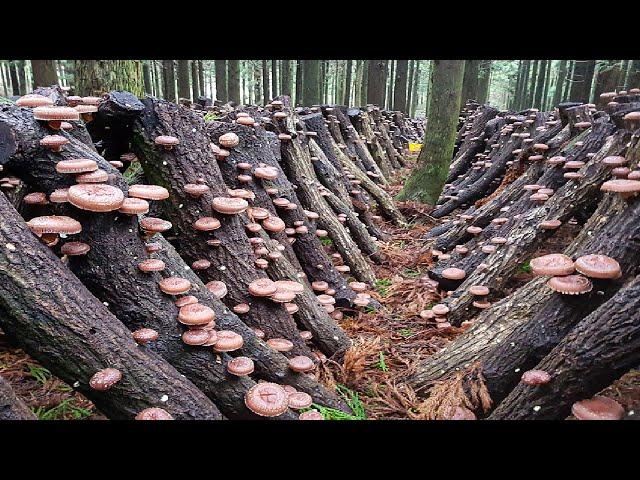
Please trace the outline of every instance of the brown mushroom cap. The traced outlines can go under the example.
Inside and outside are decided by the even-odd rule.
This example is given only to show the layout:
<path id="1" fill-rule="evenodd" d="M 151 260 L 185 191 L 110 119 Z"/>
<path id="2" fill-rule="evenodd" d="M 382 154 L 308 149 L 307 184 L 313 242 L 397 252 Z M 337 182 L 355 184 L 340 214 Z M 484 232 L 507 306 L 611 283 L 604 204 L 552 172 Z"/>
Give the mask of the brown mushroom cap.
<path id="1" fill-rule="evenodd" d="M 78 184 L 69 187 L 68 194 L 68 199 L 71 204 L 78 208 L 89 211 L 96 212 L 107 212 L 120 209 L 124 201 L 124 193 L 118 188 L 110 185 L 102 184 Z"/>
<path id="2" fill-rule="evenodd" d="M 299 416 L 299 420 L 324 420 L 324 418 L 322 414 L 316 410 L 312 409 L 302 413 Z"/>
<path id="3" fill-rule="evenodd" d="M 168 146 L 170 147 L 176 145 L 180 143 L 179 139 L 173 136 L 165 135 L 160 135 L 155 138 L 154 142 L 158 145 L 164 146 L 164 147 Z"/>
<path id="4" fill-rule="evenodd" d="M 601 187 L 601 191 L 619 193 L 624 198 L 636 195 L 640 190 L 640 180 L 619 179 L 615 179 L 604 182 Z"/>
<path id="5" fill-rule="evenodd" d="M 78 159 L 63 160 L 56 163 L 56 172 L 64 174 L 76 174 L 95 171 L 99 168 L 95 160 L 90 159 L 80 158 Z"/>
<path id="6" fill-rule="evenodd" d="M 270 216 L 262 222 L 262 226 L 265 230 L 270 232 L 277 233 L 284 231 L 286 229 L 286 225 L 284 221 L 278 217 L 274 216 Z"/>
<path id="7" fill-rule="evenodd" d="M 161 233 L 170 230 L 172 226 L 171 222 L 159 218 L 151 217 L 146 217 L 139 221 L 140 227 L 145 231 L 151 233 Z"/>
<path id="8" fill-rule="evenodd" d="M 450 309 L 444 304 L 437 304 L 432 307 L 432 311 L 435 315 L 442 316 L 443 316 L 449 313 Z"/>
<path id="9" fill-rule="evenodd" d="M 55 104 L 51 98 L 42 95 L 36 94 L 26 94 L 15 101 L 17 106 L 32 108 L 46 106 L 52 106 Z"/>
<path id="10" fill-rule="evenodd" d="M 237 314 L 241 314 L 248 313 L 250 310 L 250 306 L 245 303 L 241 303 L 236 305 L 231 309 Z"/>
<path id="11" fill-rule="evenodd" d="M 220 145 L 226 148 L 231 148 L 237 146 L 239 143 L 239 139 L 238 135 L 232 132 L 228 132 L 220 136 L 218 140 Z"/>
<path id="12" fill-rule="evenodd" d="M 271 280 L 267 278 L 260 278 L 255 280 L 248 285 L 248 290 L 251 295 L 261 297 L 267 297 L 275 294 L 278 289 L 276 283 Z"/>
<path id="13" fill-rule="evenodd" d="M 94 170 L 96 171 L 76 175 L 75 180 L 79 183 L 102 183 L 106 182 L 109 178 L 108 173 L 101 169 Z"/>
<path id="14" fill-rule="evenodd" d="M 129 186 L 128 193 L 129 196 L 148 200 L 163 200 L 169 198 L 169 193 L 167 189 L 163 187 L 156 185 L 149 185 L 136 184 Z"/>
<path id="15" fill-rule="evenodd" d="M 551 380 L 551 376 L 546 372 L 542 370 L 531 370 L 524 372 L 521 378 L 521 382 L 527 385 L 541 385 L 549 383 Z"/>
<path id="16" fill-rule="evenodd" d="M 199 346 L 203 345 L 208 342 L 209 338 L 209 331 L 202 329 L 191 329 L 186 331 L 182 335 L 182 341 L 187 345 L 195 346 Z"/>
<path id="17" fill-rule="evenodd" d="M 95 373 L 91 378 L 89 382 L 89 386 L 94 390 L 99 391 L 105 391 L 109 389 L 119 381 L 123 377 L 120 371 L 114 368 L 106 368 Z"/>
<path id="18" fill-rule="evenodd" d="M 625 410 L 618 402 L 610 398 L 602 396 L 594 396 L 593 398 L 580 401 L 573 404 L 571 410 L 573 415 L 580 420 L 619 420 L 624 416 Z"/>
<path id="19" fill-rule="evenodd" d="M 551 219 L 553 220 L 548 220 L 542 221 L 539 225 L 540 228 L 547 230 L 551 230 L 556 229 L 560 227 L 562 223 L 561 221 L 556 219 Z"/>
<path id="20" fill-rule="evenodd" d="M 307 372 L 315 369 L 315 365 L 312 359 L 306 356 L 299 355 L 301 356 L 296 356 L 289 359 L 288 364 L 290 369 L 296 372 Z"/>
<path id="21" fill-rule="evenodd" d="M 490 291 L 488 287 L 487 286 L 479 285 L 474 285 L 469 288 L 469 292 L 473 295 L 480 296 L 484 296 L 488 295 Z"/>
<path id="22" fill-rule="evenodd" d="M 174 295 L 182 294 L 188 292 L 192 286 L 190 281 L 184 278 L 174 276 L 170 277 L 164 278 L 157 283 L 162 291 L 167 294 Z"/>
<path id="23" fill-rule="evenodd" d="M 279 280 L 274 282 L 276 286 L 277 290 L 288 290 L 296 294 L 304 292 L 304 286 L 300 283 L 296 281 L 290 280 Z"/>
<path id="24" fill-rule="evenodd" d="M 274 180 L 278 178 L 279 174 L 278 169 L 274 167 L 268 167 L 259 167 L 255 169 L 254 174 L 256 178 L 268 180 Z"/>
<path id="25" fill-rule="evenodd" d="M 80 113 L 71 107 L 57 106 L 38 106 L 33 109 L 34 119 L 42 121 L 76 121 L 80 119 Z"/>
<path id="26" fill-rule="evenodd" d="M 292 342 L 286 339 L 282 338 L 273 338 L 266 341 L 267 345 L 273 349 L 280 352 L 287 352 L 292 350 L 294 346 Z"/>
<path id="27" fill-rule="evenodd" d="M 194 222 L 194 229 L 201 231 L 212 231 L 217 229 L 221 227 L 221 222 L 217 218 L 213 217 L 202 217 Z"/>
<path id="28" fill-rule="evenodd" d="M 217 281 L 213 280 L 204 285 L 217 299 L 223 298 L 229 292 L 225 283 L 221 281 Z"/>
<path id="29" fill-rule="evenodd" d="M 329 288 L 329 284 L 325 281 L 313 281 L 311 285 L 313 290 L 316 291 L 324 292 L 325 291 Z"/>
<path id="30" fill-rule="evenodd" d="M 215 312 L 208 306 L 198 303 L 193 303 L 180 307 L 178 317 L 178 321 L 185 325 L 206 325 L 215 319 Z"/>
<path id="31" fill-rule="evenodd" d="M 68 242 L 61 246 L 61 254 L 69 256 L 78 256 L 85 255 L 89 252 L 91 248 L 88 244 L 81 242 Z"/>
<path id="32" fill-rule="evenodd" d="M 68 188 L 61 188 L 53 191 L 49 196 L 49 201 L 53 203 L 63 203 L 68 202 Z"/>
<path id="33" fill-rule="evenodd" d="M 256 220 L 262 220 L 266 219 L 270 216 L 270 212 L 267 210 L 263 208 L 257 207 L 252 207 L 248 209 L 248 215 L 251 217 Z"/>
<path id="34" fill-rule="evenodd" d="M 183 188 L 186 193 L 191 196 L 196 198 L 201 196 L 209 191 L 211 189 L 207 185 L 203 184 L 186 184 Z"/>
<path id="35" fill-rule="evenodd" d="M 37 235 L 48 234 L 67 234 L 67 235 L 80 233 L 82 229 L 81 225 L 78 221 L 66 216 L 42 216 L 40 217 L 34 217 L 26 223 L 30 230 Z"/>
<path id="36" fill-rule="evenodd" d="M 474 412 L 469 409 L 465 407 L 459 406 L 454 407 L 456 408 L 450 408 L 446 415 L 446 419 L 449 420 L 459 421 L 464 420 L 476 420 L 477 418 Z"/>
<path id="37" fill-rule="evenodd" d="M 233 197 L 214 197 L 212 204 L 213 209 L 218 212 L 224 214 L 238 214 L 244 212 L 248 207 L 248 203 L 245 199 L 241 198 Z"/>
<path id="38" fill-rule="evenodd" d="M 602 164 L 612 168 L 626 165 L 629 161 L 623 156 L 607 156 L 602 160 Z"/>
<path id="39" fill-rule="evenodd" d="M 181 297 L 174 301 L 174 304 L 179 308 L 180 308 L 187 305 L 194 304 L 199 302 L 198 298 L 192 295 L 187 295 L 182 297 Z"/>
<path id="40" fill-rule="evenodd" d="M 153 329 L 147 328 L 140 328 L 132 333 L 133 338 L 137 343 L 142 345 L 150 342 L 155 341 L 159 338 L 159 333 Z"/>
<path id="41" fill-rule="evenodd" d="M 477 235 L 481 233 L 483 229 L 480 227 L 475 226 L 471 226 L 466 229 L 466 230 L 469 234 L 470 233 L 474 235 Z"/>
<path id="42" fill-rule="evenodd" d="M 313 400 L 311 396 L 305 392 L 299 392 L 299 391 L 288 394 L 288 407 L 297 410 L 310 407 L 313 403 Z"/>
<path id="43" fill-rule="evenodd" d="M 69 142 L 69 140 L 63 136 L 59 135 L 48 135 L 40 140 L 39 144 L 44 147 L 48 148 L 54 151 L 59 151 L 61 147 Z"/>
<path id="44" fill-rule="evenodd" d="M 555 275 L 553 276 L 570 275 L 575 271 L 574 263 L 569 256 L 561 254 L 550 254 L 534 258 L 529 262 L 533 273 L 536 275 Z"/>
<path id="45" fill-rule="evenodd" d="M 245 395 L 245 404 L 247 408 L 258 415 L 268 417 L 273 417 L 281 415 L 288 410 L 288 395 L 282 387 L 274 383 L 266 382 L 260 382 L 249 389 Z"/>
<path id="46" fill-rule="evenodd" d="M 461 280 L 465 278 L 467 273 L 463 270 L 458 268 L 451 267 L 451 268 L 444 269 L 441 274 L 443 278 L 453 280 Z"/>
<path id="47" fill-rule="evenodd" d="M 205 270 L 211 267 L 211 263 L 209 260 L 205 259 L 199 259 L 192 262 L 191 267 L 194 270 Z"/>
<path id="48" fill-rule="evenodd" d="M 227 371 L 232 374 L 238 376 L 244 376 L 249 375 L 254 372 L 254 364 L 253 360 L 247 357 L 243 356 L 239 356 L 234 358 L 228 362 L 227 367 Z"/>
<path id="49" fill-rule="evenodd" d="M 239 349 L 243 347 L 244 342 L 242 336 L 232 331 L 225 330 L 217 331 L 218 340 L 214 346 L 214 350 L 218 352 L 225 352 L 234 351 Z"/>
<path id="50" fill-rule="evenodd" d="M 149 203 L 145 200 L 137 198 L 126 197 L 118 210 L 122 214 L 132 215 L 145 214 L 149 212 Z"/>
<path id="51" fill-rule="evenodd" d="M 580 273 L 590 278 L 605 279 L 615 279 L 620 278 L 622 274 L 619 263 L 614 259 L 604 255 L 592 254 L 579 257 L 575 262 L 575 269 Z"/>
<path id="52" fill-rule="evenodd" d="M 592 290 L 593 286 L 589 279 L 580 275 L 568 275 L 564 276 L 559 276 L 551 277 L 546 284 L 553 290 L 559 293 L 564 294 L 572 295 L 588 293 Z"/>
<path id="53" fill-rule="evenodd" d="M 47 195 L 43 192 L 35 192 L 27 194 L 23 198 L 23 203 L 29 205 L 44 205 L 48 204 Z"/>
<path id="54" fill-rule="evenodd" d="M 168 412 L 161 408 L 155 407 L 151 407 L 141 411 L 136 415 L 135 420 L 173 420 L 174 418 Z"/>

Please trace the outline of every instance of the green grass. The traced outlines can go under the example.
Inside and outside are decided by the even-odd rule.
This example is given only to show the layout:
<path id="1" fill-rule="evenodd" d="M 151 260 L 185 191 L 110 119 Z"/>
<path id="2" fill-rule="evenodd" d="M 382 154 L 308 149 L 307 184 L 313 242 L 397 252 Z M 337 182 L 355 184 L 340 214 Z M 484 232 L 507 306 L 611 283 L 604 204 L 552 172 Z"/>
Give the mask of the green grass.
<path id="1" fill-rule="evenodd" d="M 333 241 L 329 238 L 327 237 L 323 237 L 319 239 L 323 246 L 331 246 L 333 245 Z"/>
<path id="2" fill-rule="evenodd" d="M 137 181 L 137 177 L 138 173 L 142 170 L 141 162 L 132 162 L 122 175 L 129 186 L 132 182 Z"/>
<path id="3" fill-rule="evenodd" d="M 68 418 L 70 415 L 72 419 L 80 420 L 88 417 L 92 414 L 91 410 L 75 405 L 73 399 L 70 398 L 63 401 L 56 406 L 49 409 L 42 407 L 38 407 L 32 410 L 39 420 L 56 420 Z"/>
<path id="4" fill-rule="evenodd" d="M 204 117 L 205 122 L 210 122 L 219 119 L 220 117 L 213 112 L 209 111 Z"/>
<path id="5" fill-rule="evenodd" d="M 376 310 L 375 308 L 370 306 L 366 306 L 365 308 L 364 306 L 363 312 L 367 314 L 374 313 L 376 312 Z"/>
<path id="6" fill-rule="evenodd" d="M 389 370 L 388 366 L 386 365 L 384 353 L 382 351 L 380 352 L 379 353 L 379 358 L 377 364 L 377 368 L 384 372 L 388 372 Z"/>
<path id="7" fill-rule="evenodd" d="M 422 273 L 418 271 L 413 269 L 405 269 L 403 272 L 404 276 L 408 277 L 409 278 L 416 278 L 420 276 L 421 274 Z"/>
<path id="8" fill-rule="evenodd" d="M 41 384 L 44 385 L 52 376 L 51 372 L 47 369 L 43 367 L 33 364 L 26 364 L 29 370 L 29 374 L 37 381 Z"/>
<path id="9" fill-rule="evenodd" d="M 388 294 L 389 286 L 391 286 L 393 282 L 389 279 L 377 279 L 374 284 L 374 286 L 376 290 L 381 296 L 386 297 Z"/>
<path id="10" fill-rule="evenodd" d="M 413 333 L 413 331 L 409 328 L 403 328 L 398 331 L 398 334 L 404 338 L 406 338 L 412 335 Z"/>
<path id="11" fill-rule="evenodd" d="M 354 414 L 349 414 L 340 410 L 324 406 L 317 404 L 313 404 L 312 407 L 318 410 L 326 420 L 366 420 L 367 416 L 363 405 L 359 397 L 359 394 L 339 383 L 336 387 L 337 391 L 343 398 Z"/>
<path id="12" fill-rule="evenodd" d="M 532 269 L 529 263 L 529 261 L 527 261 L 518 266 L 518 271 L 520 272 L 527 273 L 531 273 L 532 271 Z"/>

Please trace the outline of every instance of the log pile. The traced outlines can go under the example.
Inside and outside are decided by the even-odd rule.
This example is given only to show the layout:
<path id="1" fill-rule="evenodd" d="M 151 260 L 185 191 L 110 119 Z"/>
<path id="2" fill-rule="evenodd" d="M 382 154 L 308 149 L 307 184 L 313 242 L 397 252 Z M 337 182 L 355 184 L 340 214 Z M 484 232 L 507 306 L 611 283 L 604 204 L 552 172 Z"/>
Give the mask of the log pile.
<path id="1" fill-rule="evenodd" d="M 0 108 L 0 215 L 0 326 L 9 338 L 67 383 L 82 392 L 109 418 L 146 419 L 298 418 L 298 411 L 313 404 L 348 411 L 343 399 L 319 383 L 319 365 L 330 357 L 338 361 L 352 343 L 338 322 L 359 309 L 380 307 L 364 290 L 376 282 L 371 263 L 383 261 L 377 243 L 386 237 L 381 217 L 399 226 L 406 224 L 385 187 L 396 170 L 404 167 L 407 143 L 419 141 L 421 123 L 371 106 L 356 111 L 342 106 L 320 106 L 294 110 L 285 96 L 264 107 L 223 105 L 197 109 L 149 97 L 141 101 L 127 92 L 110 92 L 99 98 L 70 99 L 59 87 L 40 88 L 19 105 L 3 104 Z M 27 417 L 15 396 L 3 384 L 1 414 Z M 323 243 L 332 243 L 336 252 L 330 255 Z"/>
<path id="2" fill-rule="evenodd" d="M 431 216 L 441 220 L 426 236 L 436 262 L 428 273 L 445 293 L 444 301 L 421 314 L 440 328 L 461 327 L 465 332 L 436 354 L 421 362 L 406 382 L 423 397 L 431 418 L 450 418 L 463 411 L 471 417 L 498 419 L 563 419 L 572 413 L 582 419 L 586 405 L 599 404 L 601 399 L 587 400 L 640 362 L 636 343 L 638 334 L 637 291 L 640 251 L 640 168 L 640 93 L 637 89 L 620 95 L 611 95 L 600 111 L 592 104 L 563 103 L 549 113 L 531 109 L 522 112 L 498 111 L 487 105 L 467 104 L 461 113 L 457 146 L 448 183 Z M 565 239 L 566 248 L 547 257 L 539 251 L 554 240 Z M 523 267 L 531 270 L 535 278 L 518 287 L 515 279 Z M 454 400 L 447 394 L 462 384 L 464 394 Z"/>

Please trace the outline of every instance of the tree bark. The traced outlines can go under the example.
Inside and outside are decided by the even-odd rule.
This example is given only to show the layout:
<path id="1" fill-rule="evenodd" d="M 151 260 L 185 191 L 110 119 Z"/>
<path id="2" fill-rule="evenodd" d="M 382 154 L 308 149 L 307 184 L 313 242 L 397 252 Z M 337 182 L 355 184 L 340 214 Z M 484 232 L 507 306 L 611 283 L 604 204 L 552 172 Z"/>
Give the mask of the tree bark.
<path id="1" fill-rule="evenodd" d="M 28 89 L 26 79 L 26 60 L 17 60 L 17 68 L 20 88 L 19 93 L 21 95 L 25 95 Z"/>
<path id="2" fill-rule="evenodd" d="M 342 99 L 342 104 L 346 106 L 350 106 L 350 101 L 352 89 L 351 87 L 352 81 L 352 60 L 347 60 L 346 67 L 346 74 L 344 88 L 344 93 Z"/>
<path id="3" fill-rule="evenodd" d="M 465 60 L 464 65 L 464 74 L 462 87 L 461 100 L 463 102 L 470 100 L 477 100 L 478 83 L 480 60 Z"/>
<path id="4" fill-rule="evenodd" d="M 198 64 L 198 60 L 192 60 L 188 62 L 190 62 L 191 76 L 191 91 L 192 99 L 194 103 L 198 101 L 198 99 L 201 94 L 201 87 L 199 79 Z"/>
<path id="5" fill-rule="evenodd" d="M 403 189 L 398 198 L 405 199 L 419 200 L 428 203 L 435 204 L 446 181 L 452 154 L 460 105 L 464 62 L 451 60 L 435 60 L 433 64 L 431 97 L 427 116 L 430 120 L 423 147 L 418 158 L 418 166 L 406 182 Z"/>
<path id="6" fill-rule="evenodd" d="M 162 60 L 163 83 L 164 87 L 164 97 L 167 101 L 174 102 L 176 101 L 175 72 L 174 74 L 174 60 Z"/>
<path id="7" fill-rule="evenodd" d="M 267 60 L 262 60 L 262 86 L 263 94 L 262 99 L 263 105 L 266 105 L 270 100 L 272 96 L 273 96 L 269 90 L 270 86 L 269 77 L 269 70 Z M 275 66 L 272 71 L 275 75 Z M 277 91 L 274 87 L 273 92 Z"/>
<path id="8" fill-rule="evenodd" d="M 321 103 L 320 61 L 318 60 L 303 60 L 303 75 L 304 81 L 302 85 L 302 103 L 307 106 L 317 105 Z"/>
<path id="9" fill-rule="evenodd" d="M 24 401 L 16 395 L 8 382 L 0 376 L 0 421 L 5 420 L 36 420 L 37 418 Z"/>
<path id="10" fill-rule="evenodd" d="M 178 99 L 190 99 L 191 95 L 190 83 L 189 60 L 177 60 L 177 91 Z"/>
<path id="11" fill-rule="evenodd" d="M 367 103 L 377 105 L 384 109 L 384 95 L 386 83 L 384 81 L 386 70 L 386 62 L 383 60 L 368 60 L 368 74 L 367 97 Z"/>
<path id="12" fill-rule="evenodd" d="M 216 91 L 216 99 L 221 102 L 225 103 L 228 99 L 227 84 L 227 60 L 215 60 L 215 69 Z"/>
<path id="13" fill-rule="evenodd" d="M 537 82 L 533 104 L 536 107 L 541 109 L 545 108 L 542 106 L 544 90 L 544 86 L 546 75 L 547 70 L 548 60 L 541 60 L 537 78 L 536 82 Z"/>
<path id="14" fill-rule="evenodd" d="M 397 65 L 394 92 L 393 110 L 401 111 L 405 113 L 407 112 L 407 76 L 408 60 L 398 60 Z"/>
<path id="15" fill-rule="evenodd" d="M 151 69 L 147 61 L 143 61 L 142 66 L 143 71 L 144 89 L 144 93 L 152 95 L 153 93 L 153 85 L 152 78 Z"/>
<path id="16" fill-rule="evenodd" d="M 281 60 L 281 83 L 282 85 L 280 94 L 284 95 L 293 96 L 293 87 L 291 66 L 292 60 Z"/>
<path id="17" fill-rule="evenodd" d="M 17 71 L 16 61 L 12 60 L 8 60 L 11 81 L 12 91 L 13 96 L 20 96 L 20 88 Z"/>
<path id="18" fill-rule="evenodd" d="M 278 78 L 278 73 L 277 60 L 271 60 L 271 97 L 275 97 L 280 94 L 278 86 L 279 85 Z"/>
<path id="19" fill-rule="evenodd" d="M 77 60 L 75 64 L 74 88 L 76 95 L 87 96 L 99 96 L 111 90 L 127 90 L 139 97 L 144 96 L 144 85 L 142 67 L 142 61 L 138 60 Z"/>
<path id="20" fill-rule="evenodd" d="M 304 60 L 297 60 L 296 63 L 295 93 L 295 105 L 301 105 L 304 103 L 303 84 L 303 76 L 304 68 L 303 70 Z"/>
<path id="21" fill-rule="evenodd" d="M 559 66 L 555 89 L 552 106 L 557 106 L 563 99 L 563 90 L 567 75 L 567 70 L 568 60 L 561 60 Z"/>
<path id="22" fill-rule="evenodd" d="M 33 88 L 35 89 L 39 87 L 46 87 L 58 84 L 58 78 L 54 60 L 31 60 L 32 73 L 33 77 Z"/>

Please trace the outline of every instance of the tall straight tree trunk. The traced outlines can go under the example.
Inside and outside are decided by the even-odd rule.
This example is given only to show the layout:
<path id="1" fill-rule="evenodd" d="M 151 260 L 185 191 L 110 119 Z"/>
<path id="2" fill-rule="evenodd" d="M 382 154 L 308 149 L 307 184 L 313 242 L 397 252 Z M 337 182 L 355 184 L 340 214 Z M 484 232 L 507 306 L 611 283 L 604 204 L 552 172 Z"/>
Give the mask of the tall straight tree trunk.
<path id="1" fill-rule="evenodd" d="M 336 104 L 338 103 L 337 99 L 339 94 L 338 90 L 339 72 L 339 62 L 337 59 L 334 64 L 333 88 L 333 92 L 332 96 L 331 103 Z"/>
<path id="2" fill-rule="evenodd" d="M 271 60 L 271 97 L 277 97 L 280 93 L 279 85 L 278 80 L 278 73 L 277 60 Z"/>
<path id="3" fill-rule="evenodd" d="M 269 90 L 270 86 L 269 79 L 269 70 L 267 60 L 262 60 L 262 75 L 263 105 L 265 105 L 269 102 L 271 98 L 276 96 L 275 91 L 277 90 L 273 87 L 273 94 L 271 94 Z M 276 72 L 272 67 L 272 75 Z"/>
<path id="4" fill-rule="evenodd" d="M 529 75 L 531 67 L 531 60 L 526 60 L 522 79 L 520 89 L 518 96 L 516 108 L 518 110 L 522 110 L 525 104 L 528 87 L 528 83 Z"/>
<path id="5" fill-rule="evenodd" d="M 281 90 L 277 93 L 284 95 L 292 96 L 293 92 L 291 65 L 291 60 L 281 60 Z"/>
<path id="6" fill-rule="evenodd" d="M 142 68 L 142 61 L 138 60 L 75 60 L 75 67 L 74 88 L 76 95 L 87 96 L 99 96 L 112 90 L 125 90 L 130 92 L 139 97 L 144 96 L 144 84 Z"/>
<path id="7" fill-rule="evenodd" d="M 237 103 L 241 103 L 240 92 L 240 77 L 239 60 L 229 60 L 228 63 L 228 100 L 233 101 Z"/>
<path id="8" fill-rule="evenodd" d="M 428 119 L 424 143 L 418 159 L 418 164 L 404 186 L 398 197 L 401 200 L 417 200 L 434 205 L 441 193 L 447 178 L 454 148 L 460 105 L 465 64 L 464 60 L 432 60 L 430 97 L 427 115 Z"/>
<path id="9" fill-rule="evenodd" d="M 347 60 L 346 69 L 346 74 L 343 93 L 342 103 L 347 106 L 350 106 L 351 87 L 352 79 L 352 60 Z"/>
<path id="10" fill-rule="evenodd" d="M 534 106 L 533 103 L 535 99 L 535 90 L 537 83 L 537 79 L 541 61 L 535 59 L 534 61 L 530 78 L 528 82 L 528 88 L 527 92 L 526 101 L 524 108 L 528 108 Z"/>
<path id="11" fill-rule="evenodd" d="M 477 100 L 483 104 L 487 102 L 489 91 L 491 75 L 492 67 L 492 60 L 482 60 L 479 69 L 479 75 L 477 89 Z"/>
<path id="12" fill-rule="evenodd" d="M 144 86 L 145 92 L 149 94 L 153 94 L 153 87 L 151 70 L 148 62 L 144 60 L 142 66 L 143 70 L 143 74 Z"/>
<path id="13" fill-rule="evenodd" d="M 575 67 L 575 61 L 569 60 L 567 67 L 567 75 L 565 79 L 563 91 L 562 101 L 568 101 L 572 84 L 573 74 Z"/>
<path id="14" fill-rule="evenodd" d="M 198 66 L 198 75 L 200 90 L 199 88 L 200 95 L 206 96 L 205 87 L 205 79 L 203 66 L 203 62 L 202 60 L 198 60 L 197 62 Z"/>
<path id="15" fill-rule="evenodd" d="M 558 69 L 558 73 L 556 79 L 556 83 L 553 100 L 553 108 L 563 101 L 563 90 L 566 79 L 568 62 L 567 60 L 561 60 Z"/>
<path id="16" fill-rule="evenodd" d="M 178 99 L 182 98 L 186 99 L 190 98 L 191 94 L 190 90 L 189 71 L 189 60 L 177 60 L 177 77 Z"/>
<path id="17" fill-rule="evenodd" d="M 369 60 L 368 67 L 367 104 L 374 104 L 384 108 L 384 94 L 386 85 L 384 80 L 386 72 L 386 60 Z"/>
<path id="18" fill-rule="evenodd" d="M 14 60 L 9 60 L 9 69 L 11 81 L 12 91 L 12 95 L 16 96 L 20 95 L 20 89 L 18 76 L 17 72 L 16 61 Z"/>
<path id="19" fill-rule="evenodd" d="M 197 60 L 190 60 L 191 82 L 191 92 L 192 100 L 195 102 L 201 94 L 200 87 L 198 68 Z"/>
<path id="20" fill-rule="evenodd" d="M 640 88 L 640 60 L 632 60 L 629 69 L 627 76 L 627 84 L 628 88 Z"/>
<path id="21" fill-rule="evenodd" d="M 11 90 L 10 89 L 10 80 L 8 72 L 8 69 L 5 61 L 2 61 L 0 64 L 2 76 L 3 90 L 3 95 L 5 96 L 9 96 Z"/>
<path id="22" fill-rule="evenodd" d="M 407 113 L 406 105 L 407 95 L 407 80 L 408 60 L 398 60 L 396 67 L 393 101 L 393 110 L 400 111 Z"/>
<path id="23" fill-rule="evenodd" d="M 302 103 L 306 106 L 310 106 L 318 104 L 321 102 L 320 92 L 321 88 L 320 75 L 320 65 L 321 61 L 317 60 L 303 60 L 303 74 L 304 81 L 302 87 L 303 90 L 302 95 Z"/>
<path id="24" fill-rule="evenodd" d="M 17 60 L 17 70 L 19 82 L 19 95 L 23 95 L 27 93 L 26 70 L 26 65 L 24 60 Z"/>
<path id="25" fill-rule="evenodd" d="M 174 72 L 174 60 L 162 60 L 163 81 L 164 87 L 164 95 L 165 99 L 172 102 L 176 102 L 175 70 Z"/>
<path id="26" fill-rule="evenodd" d="M 516 82 L 513 91 L 513 95 L 510 99 L 508 106 L 508 108 L 515 109 L 517 108 L 518 95 L 519 93 L 523 75 L 524 73 L 524 68 L 525 60 L 518 60 L 518 68 L 516 78 Z"/>
<path id="27" fill-rule="evenodd" d="M 255 105 L 259 103 L 261 99 L 267 97 L 266 93 L 262 91 L 262 83 L 261 85 L 262 78 L 261 65 L 256 61 L 252 61 L 251 64 L 253 73 L 253 77 L 254 95 L 252 103 Z M 267 90 L 268 88 L 268 70 L 267 72 Z"/>
<path id="28" fill-rule="evenodd" d="M 302 105 L 304 101 L 304 95 L 302 90 L 303 80 L 304 60 L 297 60 L 296 63 L 295 93 L 295 105 Z"/>
<path id="29" fill-rule="evenodd" d="M 41 86 L 49 86 L 58 84 L 58 78 L 56 70 L 55 61 L 53 60 L 31 60 L 32 73 L 33 77 L 33 88 L 35 89 Z"/>
<path id="30" fill-rule="evenodd" d="M 357 106 L 361 105 L 361 87 L 363 82 L 363 78 L 364 60 L 356 60 L 355 79 L 354 85 L 352 87 L 352 91 L 353 105 Z"/>
<path id="31" fill-rule="evenodd" d="M 551 80 L 552 60 L 547 60 L 547 65 L 545 78 L 543 94 L 542 99 L 543 110 L 547 111 L 549 101 L 548 96 Z"/>
<path id="32" fill-rule="evenodd" d="M 588 61 L 580 60 L 575 60 L 571 81 L 571 88 L 569 94 L 568 100 L 578 102 L 587 102 L 588 100 L 585 95 L 586 88 L 585 85 L 588 75 Z"/>
<path id="33" fill-rule="evenodd" d="M 546 71 L 548 60 L 540 60 L 538 73 L 536 81 L 536 86 L 534 99 L 533 104 L 536 107 L 542 109 L 542 103 L 544 88 L 544 83 L 546 75 Z"/>
<path id="34" fill-rule="evenodd" d="M 416 60 L 416 64 L 414 70 L 414 74 L 413 85 L 412 89 L 413 93 L 412 98 L 410 110 L 410 116 L 415 118 L 416 114 L 416 110 L 418 102 L 420 73 L 421 64 L 421 60 Z"/>
<path id="35" fill-rule="evenodd" d="M 228 100 L 227 83 L 227 60 L 215 60 L 216 99 L 222 102 L 226 102 Z"/>
<path id="36" fill-rule="evenodd" d="M 591 102 L 591 93 L 593 81 L 595 73 L 596 60 L 589 60 L 587 63 L 586 77 L 585 78 L 583 94 L 586 102 Z"/>
<path id="37" fill-rule="evenodd" d="M 392 109 L 394 88 L 395 72 L 396 65 L 394 60 L 389 60 L 388 86 L 387 91 L 385 102 L 385 109 Z"/>
<path id="38" fill-rule="evenodd" d="M 469 100 L 477 100 L 477 94 L 479 71 L 481 60 L 466 60 L 465 63 L 462 93 L 462 101 L 463 103 Z"/>
<path id="39" fill-rule="evenodd" d="M 415 66 L 416 60 L 409 60 L 409 67 L 408 82 L 407 91 L 406 110 L 406 114 L 410 116 L 410 110 L 412 102 L 413 92 L 413 85 L 415 73 Z"/>

